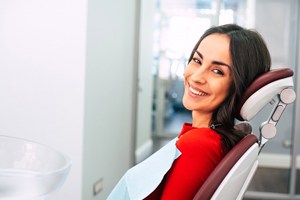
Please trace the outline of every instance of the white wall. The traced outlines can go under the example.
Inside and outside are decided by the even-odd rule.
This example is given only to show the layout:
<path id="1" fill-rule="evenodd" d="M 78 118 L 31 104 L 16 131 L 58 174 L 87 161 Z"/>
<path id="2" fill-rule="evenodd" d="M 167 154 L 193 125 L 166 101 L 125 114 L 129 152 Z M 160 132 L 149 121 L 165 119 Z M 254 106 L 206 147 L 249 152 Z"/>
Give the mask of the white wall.
<path id="1" fill-rule="evenodd" d="M 136 91 L 133 89 L 136 87 L 137 45 L 136 13 L 137 9 L 135 0 L 119 0 L 109 1 L 89 0 L 88 11 L 88 18 L 86 86 L 84 141 L 83 200 L 101 199 L 105 199 L 114 186 L 124 173 L 133 163 L 133 154 L 135 146 L 133 138 L 135 127 L 135 113 Z M 92 191 L 93 185 L 99 179 L 103 179 L 103 189 L 98 195 L 94 197 Z"/>
<path id="2" fill-rule="evenodd" d="M 43 0 L 10 0 L 8 1 L 0 1 L 0 134 L 25 138 L 45 144 L 57 149 L 69 155 L 73 162 L 73 167 L 64 187 L 55 195 L 54 200 L 64 200 L 68 199 L 77 200 L 81 197 L 81 188 L 83 120 L 84 82 L 85 64 L 86 26 L 86 0 L 53 0 L 49 1 Z"/>
<path id="3" fill-rule="evenodd" d="M 134 150 L 135 146 L 134 140 L 136 91 L 137 42 L 136 12 L 138 7 L 135 0 L 124 1 L 120 0 L 111 1 L 83 0 L 10 0 L 0 2 L 0 134 L 20 137 L 36 141 L 45 144 L 61 151 L 70 156 L 73 162 L 72 168 L 68 178 L 62 189 L 51 198 L 57 200 L 80 200 L 105 199 L 108 194 L 122 175 L 133 163 Z M 103 177 L 103 189 L 97 196 L 93 196 L 93 183 Z"/>
<path id="4" fill-rule="evenodd" d="M 139 76 L 138 80 L 139 88 L 138 93 L 137 116 L 137 127 L 136 150 L 135 154 L 137 163 L 141 161 L 151 154 L 153 149 L 153 144 L 151 136 L 152 134 L 152 116 L 153 94 L 153 54 L 153 42 L 154 28 L 155 6 L 156 0 L 142 0 L 141 3 L 140 26 L 140 34 L 139 41 L 140 39 L 139 50 Z"/>

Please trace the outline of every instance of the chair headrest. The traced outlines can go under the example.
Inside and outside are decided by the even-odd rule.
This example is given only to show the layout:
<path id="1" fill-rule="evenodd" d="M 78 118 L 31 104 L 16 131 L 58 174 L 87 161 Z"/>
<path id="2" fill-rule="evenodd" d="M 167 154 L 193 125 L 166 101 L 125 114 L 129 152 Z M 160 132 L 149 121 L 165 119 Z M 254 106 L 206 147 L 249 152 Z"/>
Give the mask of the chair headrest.
<path id="1" fill-rule="evenodd" d="M 246 90 L 237 108 L 237 114 L 236 118 L 241 121 L 248 121 L 252 119 L 267 103 L 271 102 L 274 97 L 279 94 L 284 89 L 293 86 L 293 81 L 292 77 L 294 73 L 290 68 L 276 68 L 278 69 L 273 69 L 257 77 L 250 85 Z"/>

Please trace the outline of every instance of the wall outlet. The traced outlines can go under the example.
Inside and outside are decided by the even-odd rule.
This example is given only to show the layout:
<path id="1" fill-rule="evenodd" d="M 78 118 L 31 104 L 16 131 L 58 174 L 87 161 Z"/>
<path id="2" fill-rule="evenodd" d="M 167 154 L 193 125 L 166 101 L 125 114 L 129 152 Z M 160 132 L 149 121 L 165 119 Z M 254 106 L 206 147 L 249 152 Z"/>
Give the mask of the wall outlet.
<path id="1" fill-rule="evenodd" d="M 94 196 L 95 196 L 103 190 L 103 178 L 100 178 L 99 180 L 94 183 L 93 188 L 93 192 Z"/>

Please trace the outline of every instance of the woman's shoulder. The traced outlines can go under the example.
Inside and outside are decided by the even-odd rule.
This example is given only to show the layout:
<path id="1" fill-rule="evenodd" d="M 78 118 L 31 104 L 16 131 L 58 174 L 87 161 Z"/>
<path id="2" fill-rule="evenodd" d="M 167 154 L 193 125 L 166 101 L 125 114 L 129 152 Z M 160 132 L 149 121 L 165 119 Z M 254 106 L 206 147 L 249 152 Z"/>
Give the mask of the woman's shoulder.
<path id="1" fill-rule="evenodd" d="M 222 149 L 222 137 L 215 131 L 209 128 L 194 128 L 190 130 L 183 133 L 179 135 L 177 143 L 177 147 L 182 150 L 183 149 L 190 149 L 194 151 L 194 150 L 206 148 L 204 149 L 213 149 L 213 151 L 221 151 Z"/>
<path id="2" fill-rule="evenodd" d="M 180 138 L 184 136 L 184 138 L 196 138 L 194 137 L 201 139 L 199 138 L 206 139 L 212 139 L 221 140 L 221 136 L 214 130 L 210 128 L 206 127 L 199 128 L 195 127 L 194 127 L 189 123 L 184 123 L 181 132 L 179 133 L 178 138 Z"/>

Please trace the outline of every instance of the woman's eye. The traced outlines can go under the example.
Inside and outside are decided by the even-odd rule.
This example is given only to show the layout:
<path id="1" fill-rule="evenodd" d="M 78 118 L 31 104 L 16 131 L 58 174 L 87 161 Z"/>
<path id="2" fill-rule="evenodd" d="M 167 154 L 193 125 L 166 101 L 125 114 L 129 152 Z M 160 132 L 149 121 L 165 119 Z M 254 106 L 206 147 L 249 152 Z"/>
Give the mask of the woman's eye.
<path id="1" fill-rule="evenodd" d="M 201 61 L 197 58 L 193 58 L 193 61 L 199 64 L 201 64 Z"/>
<path id="2" fill-rule="evenodd" d="M 217 69 L 213 69 L 213 71 L 215 74 L 222 75 L 223 77 L 224 74 L 221 70 Z"/>

